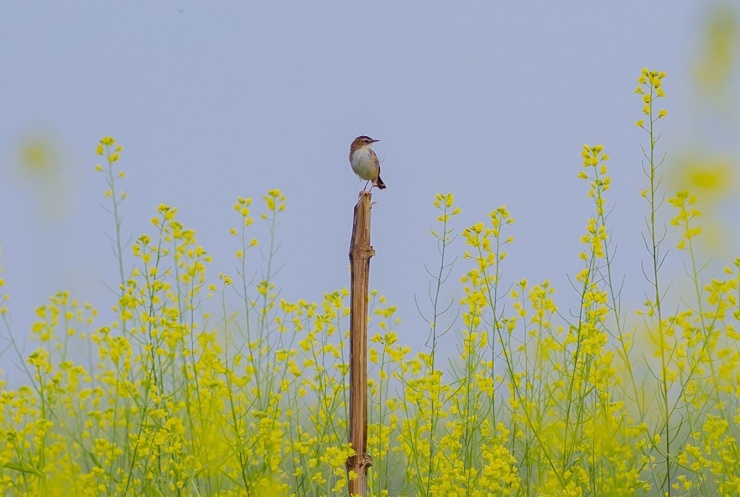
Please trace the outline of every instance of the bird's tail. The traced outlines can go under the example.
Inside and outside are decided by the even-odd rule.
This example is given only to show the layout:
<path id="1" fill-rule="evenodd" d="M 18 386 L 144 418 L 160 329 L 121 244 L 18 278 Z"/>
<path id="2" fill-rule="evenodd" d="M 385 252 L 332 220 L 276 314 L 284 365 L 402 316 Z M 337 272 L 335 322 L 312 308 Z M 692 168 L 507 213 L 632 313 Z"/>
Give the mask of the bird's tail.
<path id="1" fill-rule="evenodd" d="M 377 180 L 375 182 L 375 186 L 381 190 L 386 188 L 386 186 L 378 174 Z"/>

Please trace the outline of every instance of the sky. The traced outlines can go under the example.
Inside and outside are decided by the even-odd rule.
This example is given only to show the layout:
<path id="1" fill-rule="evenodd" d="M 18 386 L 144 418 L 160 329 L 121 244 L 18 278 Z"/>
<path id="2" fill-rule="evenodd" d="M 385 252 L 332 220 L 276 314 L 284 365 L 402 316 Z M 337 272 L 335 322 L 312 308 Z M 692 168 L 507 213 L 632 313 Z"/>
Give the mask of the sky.
<path id="1" fill-rule="evenodd" d="M 504 268 L 505 282 L 552 280 L 561 307 L 573 305 L 575 294 L 567 282 L 580 270 L 579 241 L 592 210 L 586 182 L 578 179 L 583 144 L 603 144 L 611 159 L 610 222 L 617 249 L 616 269 L 625 277 L 626 300 L 639 306 L 647 287 L 639 263 L 647 258 L 641 237 L 647 207 L 638 194 L 645 186 L 641 147 L 648 139 L 633 123 L 641 117 L 641 99 L 633 92 L 642 67 L 666 71 L 662 147 L 668 165 L 690 149 L 716 148 L 738 157 L 737 122 L 719 124 L 705 114 L 692 75 L 702 51 L 706 22 L 721 1 L 589 2 L 519 2 L 490 0 L 467 2 L 193 2 L 5 2 L 0 8 L 0 243 L 14 338 L 25 344 L 35 308 L 61 289 L 107 313 L 115 301 L 107 287 L 117 281 L 117 263 L 109 245 L 114 222 L 104 208 L 104 177 L 95 171 L 97 141 L 111 135 L 124 147 L 119 166 L 127 175 L 119 186 L 129 194 L 123 206 L 123 233 L 130 239 L 153 231 L 149 222 L 161 202 L 178 208 L 179 218 L 215 259 L 209 274 L 236 273 L 236 242 L 227 231 L 239 221 L 231 207 L 238 196 L 260 199 L 271 187 L 282 190 L 288 203 L 280 222 L 277 284 L 282 298 L 320 300 L 324 292 L 349 286 L 348 249 L 354 204 L 364 183 L 352 173 L 347 158 L 350 141 L 362 134 L 375 138 L 387 190 L 373 192 L 371 286 L 399 308 L 401 339 L 419 348 L 428 333 L 415 306 L 415 296 L 424 302 L 429 278 L 425 269 L 438 265 L 437 247 L 429 232 L 435 225 L 434 194 L 451 191 L 462 210 L 455 229 L 488 219 L 489 212 L 504 204 L 517 220 L 510 233 L 516 238 Z M 740 231 L 737 194 L 714 208 L 719 220 L 733 233 Z M 30 172 L 23 151 L 37 144 L 47 151 L 46 169 Z M 736 238 L 711 255 L 724 263 L 738 256 Z M 460 299 L 460 284 L 451 280 L 443 297 Z M 469 266 L 459 258 L 453 273 L 455 281 Z M 266 242 L 266 226 L 256 222 L 255 235 Z M 681 259 L 669 260 L 666 267 L 681 271 Z M 461 256 L 464 244 L 459 238 L 451 250 Z"/>

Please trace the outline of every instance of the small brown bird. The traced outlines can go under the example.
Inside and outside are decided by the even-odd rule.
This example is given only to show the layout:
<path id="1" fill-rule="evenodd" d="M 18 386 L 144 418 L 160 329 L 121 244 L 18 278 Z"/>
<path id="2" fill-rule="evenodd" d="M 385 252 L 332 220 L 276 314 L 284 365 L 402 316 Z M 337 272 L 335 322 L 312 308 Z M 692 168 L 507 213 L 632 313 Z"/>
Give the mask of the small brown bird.
<path id="1" fill-rule="evenodd" d="M 380 165 L 376 154 L 372 149 L 372 144 L 379 141 L 363 135 L 355 138 L 350 147 L 349 161 L 354 172 L 362 179 L 367 181 L 363 190 L 364 192 L 369 182 L 372 182 L 373 186 L 377 186 L 381 190 L 386 188 L 386 186 L 380 177 Z"/>

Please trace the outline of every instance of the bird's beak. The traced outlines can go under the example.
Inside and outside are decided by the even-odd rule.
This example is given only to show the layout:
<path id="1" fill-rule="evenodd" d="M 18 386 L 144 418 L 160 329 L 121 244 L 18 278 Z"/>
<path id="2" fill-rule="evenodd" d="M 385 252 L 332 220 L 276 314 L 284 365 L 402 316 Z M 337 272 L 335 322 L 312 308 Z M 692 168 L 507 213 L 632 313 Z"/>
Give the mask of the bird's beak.
<path id="1" fill-rule="evenodd" d="M 378 139 L 374 139 L 370 142 L 373 143 L 381 141 Z"/>

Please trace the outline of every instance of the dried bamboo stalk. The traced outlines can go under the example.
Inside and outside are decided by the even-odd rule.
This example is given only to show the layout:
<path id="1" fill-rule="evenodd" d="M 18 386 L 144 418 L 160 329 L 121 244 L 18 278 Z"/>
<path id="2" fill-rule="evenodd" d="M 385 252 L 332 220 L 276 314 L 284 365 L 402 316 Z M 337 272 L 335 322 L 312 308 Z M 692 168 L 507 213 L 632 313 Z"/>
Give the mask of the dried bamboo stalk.
<path id="1" fill-rule="evenodd" d="M 350 497 L 360 496 L 365 497 L 367 490 L 367 471 L 373 461 L 372 457 L 366 453 L 367 437 L 367 333 L 369 276 L 370 258 L 375 254 L 370 242 L 370 233 L 371 221 L 370 216 L 372 196 L 370 192 L 361 192 L 354 210 L 353 228 L 349 254 L 351 266 L 351 303 L 350 326 L 350 403 L 349 438 L 356 455 L 349 457 L 346 463 L 348 474 L 352 470 L 358 477 L 349 480 L 348 488 Z"/>

